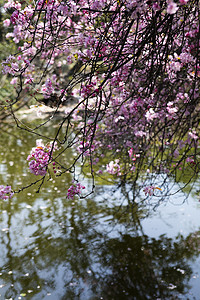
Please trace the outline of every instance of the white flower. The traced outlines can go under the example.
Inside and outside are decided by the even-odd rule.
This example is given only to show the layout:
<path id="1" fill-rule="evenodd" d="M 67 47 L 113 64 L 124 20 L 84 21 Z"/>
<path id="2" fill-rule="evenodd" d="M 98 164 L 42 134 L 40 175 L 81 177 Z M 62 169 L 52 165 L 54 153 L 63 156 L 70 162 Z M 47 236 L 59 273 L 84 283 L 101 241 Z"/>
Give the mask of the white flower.
<path id="1" fill-rule="evenodd" d="M 146 112 L 145 116 L 148 122 L 149 121 L 150 121 L 157 117 L 157 113 L 154 112 L 153 108 L 151 108 Z"/>

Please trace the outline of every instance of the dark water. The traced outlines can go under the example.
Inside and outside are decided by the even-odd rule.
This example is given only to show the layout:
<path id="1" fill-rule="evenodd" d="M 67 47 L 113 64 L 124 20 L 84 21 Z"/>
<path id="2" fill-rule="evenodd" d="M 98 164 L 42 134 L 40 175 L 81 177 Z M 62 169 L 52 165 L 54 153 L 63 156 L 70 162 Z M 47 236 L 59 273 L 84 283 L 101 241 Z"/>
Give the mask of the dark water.
<path id="1" fill-rule="evenodd" d="M 114 186 L 98 185 L 95 194 L 86 199 L 79 199 L 72 201 L 66 199 L 66 191 L 70 183 L 71 175 L 52 179 L 44 184 L 39 193 L 35 193 L 37 186 L 30 187 L 7 201 L 0 201 L 0 299 L 50 299 L 55 300 L 74 299 L 88 300 L 103 299 L 107 300 L 140 299 L 200 299 L 200 204 L 196 194 L 192 193 L 182 205 L 183 195 L 179 193 L 160 205 L 156 211 L 150 211 L 149 216 L 145 218 L 147 211 L 144 207 L 134 206 L 129 208 L 121 191 L 112 192 Z M 0 184 L 11 185 L 17 190 L 38 178 L 28 172 L 26 158 L 31 149 L 35 144 L 35 138 L 18 132 L 12 130 L 11 133 L 0 132 Z M 91 188 L 89 179 L 85 183 L 87 189 Z M 199 187 L 197 182 L 194 188 L 195 192 Z"/>

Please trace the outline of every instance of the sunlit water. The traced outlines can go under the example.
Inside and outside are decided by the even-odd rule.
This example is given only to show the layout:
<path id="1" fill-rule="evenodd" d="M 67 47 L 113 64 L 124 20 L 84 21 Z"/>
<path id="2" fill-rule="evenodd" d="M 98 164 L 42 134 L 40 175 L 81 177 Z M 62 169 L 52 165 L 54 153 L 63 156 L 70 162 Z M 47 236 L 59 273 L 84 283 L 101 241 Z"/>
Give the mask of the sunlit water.
<path id="1" fill-rule="evenodd" d="M 44 184 L 39 193 L 35 193 L 37 186 L 33 186 L 15 195 L 12 200 L 0 202 L 0 295 L 0 299 L 50 299 L 54 300 L 75 299 L 87 300 L 104 299 L 113 300 L 134 299 L 200 299 L 200 260 L 199 256 L 200 244 L 200 204 L 196 192 L 199 188 L 197 181 L 194 191 L 182 205 L 183 194 L 177 194 L 161 204 L 155 211 L 151 210 L 148 217 L 144 217 L 148 211 L 132 207 L 128 207 L 123 195 L 119 190 L 112 193 L 113 186 L 96 186 L 96 193 L 88 198 L 72 201 L 66 199 L 66 191 L 71 179 L 68 173 L 67 176 L 52 179 Z M 11 185 L 17 190 L 38 178 L 28 172 L 26 158 L 35 142 L 35 137 L 26 135 L 12 130 L 12 134 L 0 133 L 0 184 Z M 87 190 L 91 189 L 89 180 L 85 182 Z"/>

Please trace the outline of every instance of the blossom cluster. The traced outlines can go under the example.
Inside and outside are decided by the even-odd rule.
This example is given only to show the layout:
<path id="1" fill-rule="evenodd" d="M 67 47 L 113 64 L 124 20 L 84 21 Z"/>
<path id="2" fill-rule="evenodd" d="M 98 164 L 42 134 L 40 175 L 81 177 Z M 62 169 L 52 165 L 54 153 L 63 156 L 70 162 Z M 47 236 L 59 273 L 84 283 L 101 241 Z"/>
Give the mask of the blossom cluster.
<path id="1" fill-rule="evenodd" d="M 115 159 L 115 161 L 108 162 L 110 163 L 108 165 L 107 163 L 106 169 L 109 174 L 117 174 L 119 176 L 121 175 L 119 161 L 119 159 Z"/>
<path id="2" fill-rule="evenodd" d="M 161 188 L 153 186 L 146 186 L 143 190 L 146 196 L 149 196 L 147 195 L 151 196 L 155 193 L 154 192 L 156 189 L 161 191 Z"/>
<path id="3" fill-rule="evenodd" d="M 13 197 L 14 193 L 12 191 L 11 186 L 6 186 L 0 185 L 0 200 L 4 200 L 11 199 Z"/>
<path id="4" fill-rule="evenodd" d="M 79 183 L 74 182 L 69 188 L 67 194 L 67 198 L 73 200 L 76 195 L 80 195 L 81 194 L 81 190 L 85 189 L 85 186 L 84 186 L 78 182 Z"/>
<path id="5" fill-rule="evenodd" d="M 47 172 L 48 164 L 49 164 L 51 160 L 51 156 L 52 152 L 56 149 L 56 145 L 54 143 L 54 148 L 52 143 L 45 145 L 43 144 L 42 140 L 37 140 L 36 143 L 37 147 L 32 148 L 30 155 L 28 155 L 27 159 L 29 162 L 29 168 L 32 174 L 33 173 L 35 175 L 39 175 L 44 176 Z"/>

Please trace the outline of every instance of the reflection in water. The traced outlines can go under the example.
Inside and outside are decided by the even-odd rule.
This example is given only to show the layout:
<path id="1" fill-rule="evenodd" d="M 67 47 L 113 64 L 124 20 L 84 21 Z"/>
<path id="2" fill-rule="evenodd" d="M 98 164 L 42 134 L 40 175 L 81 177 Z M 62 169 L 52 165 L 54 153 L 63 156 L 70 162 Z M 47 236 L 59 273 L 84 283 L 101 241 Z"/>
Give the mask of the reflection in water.
<path id="1" fill-rule="evenodd" d="M 132 299 L 187 299 L 190 292 L 190 282 L 193 272 L 193 263 L 198 256 L 200 244 L 199 239 L 200 232 L 188 233 L 186 237 L 177 233 L 173 239 L 164 234 L 160 235 L 156 238 L 146 235 L 143 230 L 143 225 L 141 221 L 142 212 L 135 210 L 133 216 L 133 207 L 126 210 L 125 202 L 121 208 L 121 201 L 110 197 L 106 198 L 108 187 L 99 187 L 99 190 L 104 190 L 104 196 L 94 196 L 89 199 L 71 201 L 62 196 L 66 194 L 66 187 L 70 180 L 70 176 L 63 180 L 54 178 L 49 183 L 44 185 L 39 195 L 34 193 L 35 187 L 24 191 L 12 199 L 0 203 L 0 240 L 0 299 L 50 299 L 54 300 L 75 299 L 91 300 L 100 299 L 113 300 Z M 3 143 L 0 147 L 1 157 L 1 171 L 0 178 L 2 184 L 13 184 L 16 188 L 26 184 L 34 176 L 27 173 L 27 165 L 25 159 L 34 142 L 25 137 L 21 141 L 11 136 L 7 142 L 6 136 L 2 136 Z M 6 141 L 10 151 L 4 147 Z"/>
<path id="2" fill-rule="evenodd" d="M 119 239 L 110 239 L 104 248 L 102 255 L 104 264 L 106 264 L 110 269 L 110 275 L 106 276 L 103 281 L 103 298 L 108 299 L 172 299 L 172 296 L 184 294 L 189 288 L 187 284 L 192 272 L 191 269 L 185 259 L 186 256 L 188 259 L 197 254 L 195 249 L 189 249 L 187 240 L 191 237 L 189 237 L 185 240 L 181 237 L 174 241 L 162 235 L 159 239 L 150 239 L 146 236 L 131 237 L 130 235 L 124 235 Z"/>
<path id="3" fill-rule="evenodd" d="M 156 299 L 155 297 L 163 299 L 171 299 L 172 295 L 180 295 L 188 292 L 189 288 L 188 284 L 192 271 L 188 261 L 198 255 L 198 233 L 189 235 L 185 238 L 179 236 L 174 240 L 163 235 L 156 239 L 147 236 L 136 230 L 134 224 L 127 227 L 126 224 L 121 224 L 121 228 L 116 230 L 113 219 L 111 224 L 105 221 L 106 217 L 112 218 L 111 214 L 108 216 L 98 213 L 102 210 L 101 205 L 89 200 L 84 203 L 72 203 L 56 199 L 52 201 L 46 201 L 46 205 L 37 200 L 30 206 L 24 205 L 19 212 L 12 211 L 11 204 L 4 205 L 4 212 L 0 223 L 6 225 L 1 234 L 1 295 L 8 299 L 16 299 L 21 295 L 28 299 L 77 299 L 115 299 Z"/>

